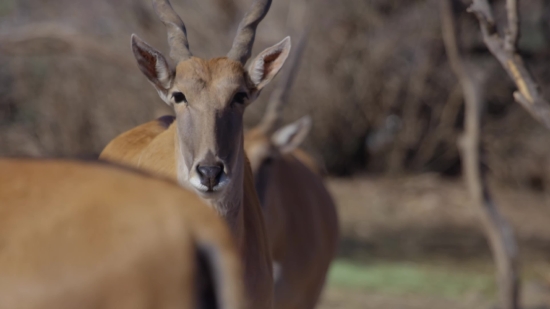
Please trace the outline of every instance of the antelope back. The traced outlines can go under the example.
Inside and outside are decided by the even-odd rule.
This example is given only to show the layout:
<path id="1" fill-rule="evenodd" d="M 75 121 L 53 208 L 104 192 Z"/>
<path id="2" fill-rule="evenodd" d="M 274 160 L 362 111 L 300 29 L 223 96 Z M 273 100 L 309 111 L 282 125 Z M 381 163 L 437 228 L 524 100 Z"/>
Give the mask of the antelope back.
<path id="1" fill-rule="evenodd" d="M 197 197 L 168 181 L 155 179 L 143 174 L 99 163 L 54 160 L 0 159 L 0 271 L 0 308 L 32 309 L 69 308 L 245 308 L 243 292 L 243 276 L 237 252 L 229 231 L 222 220 Z"/>

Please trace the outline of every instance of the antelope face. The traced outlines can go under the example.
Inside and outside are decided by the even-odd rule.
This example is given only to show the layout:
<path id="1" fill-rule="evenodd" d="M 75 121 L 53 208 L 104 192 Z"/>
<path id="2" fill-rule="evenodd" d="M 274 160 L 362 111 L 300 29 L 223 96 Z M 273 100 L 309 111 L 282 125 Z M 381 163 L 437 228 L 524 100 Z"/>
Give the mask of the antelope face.
<path id="1" fill-rule="evenodd" d="M 250 56 L 257 26 L 267 13 L 271 4 L 271 0 L 255 0 L 250 10 L 243 18 L 231 49 L 226 57 L 205 60 L 192 56 L 188 44 L 185 25 L 167 0 L 153 0 L 155 11 L 167 29 L 171 56 L 176 62 L 176 68 L 172 69 L 162 54 L 136 36 L 132 34 L 132 50 L 141 70 L 154 86 L 162 99 L 174 109 L 176 115 L 177 139 L 176 155 L 178 180 L 183 184 L 193 188 L 204 197 L 221 197 L 233 183 L 242 187 L 242 177 L 244 172 L 243 127 L 242 117 L 245 107 L 255 99 L 263 87 L 268 84 L 281 68 L 290 51 L 290 41 L 288 37 L 279 43 L 261 52 L 251 63 L 247 71 L 244 66 Z"/>
<path id="2" fill-rule="evenodd" d="M 222 193 L 242 171 L 244 159 L 243 146 L 243 114 L 246 107 L 255 100 L 261 90 L 278 72 L 288 55 L 291 41 L 287 38 L 274 46 L 263 51 L 252 62 L 248 70 L 244 68 L 241 62 L 224 57 L 205 60 L 195 57 L 191 57 L 178 63 L 175 70 L 171 70 L 162 54 L 134 35 L 132 39 L 132 47 L 140 68 L 155 87 L 162 99 L 174 109 L 176 116 L 179 157 L 178 176 L 180 183 L 190 186 L 205 197 L 215 197 Z"/>
<path id="3" fill-rule="evenodd" d="M 242 149 L 242 120 L 244 109 L 256 92 L 254 87 L 245 71 L 240 63 L 226 58 L 219 58 L 208 61 L 197 58 L 192 58 L 178 64 L 173 85 L 167 92 L 167 103 L 173 106 L 176 115 L 179 149 L 182 164 L 179 168 L 180 176 L 180 181 L 187 182 L 195 189 L 204 194 L 212 195 L 225 189 L 232 179 L 235 170 L 243 169 L 240 149 Z"/>

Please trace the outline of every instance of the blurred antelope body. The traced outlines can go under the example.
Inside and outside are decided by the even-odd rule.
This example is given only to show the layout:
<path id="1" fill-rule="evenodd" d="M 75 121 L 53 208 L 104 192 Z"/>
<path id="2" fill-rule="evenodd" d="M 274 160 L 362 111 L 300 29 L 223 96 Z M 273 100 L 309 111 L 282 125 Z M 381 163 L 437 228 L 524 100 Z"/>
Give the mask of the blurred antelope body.
<path id="1" fill-rule="evenodd" d="M 291 85 L 296 73 L 301 54 L 304 49 L 307 36 L 307 29 L 298 42 L 296 50 L 285 73 L 271 97 L 264 117 L 258 126 L 245 134 L 245 150 L 250 160 L 255 180 L 256 188 L 263 208 L 275 269 L 275 308 L 288 309 L 313 309 L 318 301 L 329 266 L 336 253 L 339 236 L 338 220 L 335 205 L 321 178 L 321 169 L 314 159 L 305 152 L 298 148 L 308 134 L 311 127 L 311 119 L 307 116 L 277 130 L 281 119 L 282 108 L 286 102 Z"/>
<path id="2" fill-rule="evenodd" d="M 295 123 L 284 127 L 271 135 L 259 127 L 245 133 L 245 148 L 250 159 L 260 200 L 264 211 L 269 241 L 271 248 L 274 264 L 280 266 L 275 278 L 275 308 L 299 308 L 310 309 L 315 307 L 323 287 L 329 266 L 336 253 L 339 236 L 339 230 L 336 210 L 333 200 L 324 185 L 321 176 L 317 173 L 320 169 L 314 165 L 314 160 L 303 151 L 295 149 L 307 134 L 310 120 L 306 117 Z"/>
<path id="3" fill-rule="evenodd" d="M 22 309 L 105 308 L 245 308 L 243 278 L 239 257 L 229 231 L 224 222 L 197 197 L 173 183 L 104 164 L 72 161 L 21 159 L 0 159 L 0 275 L 0 308 Z"/>
<path id="4" fill-rule="evenodd" d="M 140 69 L 153 85 L 163 100 L 175 110 L 175 118 L 164 117 L 133 129 L 117 137 L 107 145 L 100 157 L 109 160 L 131 165 L 174 178 L 183 186 L 192 189 L 222 216 L 226 219 L 239 244 L 246 267 L 246 283 L 255 308 L 272 307 L 273 285 L 271 260 L 263 218 L 254 186 L 252 174 L 243 149 L 243 114 L 246 106 L 256 99 L 263 87 L 277 74 L 287 57 L 290 49 L 290 39 L 286 38 L 279 43 L 261 52 L 252 62 L 247 70 L 244 66 L 250 56 L 257 26 L 267 13 L 271 0 L 256 0 L 251 9 L 242 21 L 232 47 L 227 56 L 206 60 L 191 56 L 187 39 L 185 26 L 168 1 L 153 1 L 157 14 L 167 27 L 171 56 L 177 63 L 175 70 L 171 69 L 163 55 L 136 36 L 132 35 L 132 48 Z"/>

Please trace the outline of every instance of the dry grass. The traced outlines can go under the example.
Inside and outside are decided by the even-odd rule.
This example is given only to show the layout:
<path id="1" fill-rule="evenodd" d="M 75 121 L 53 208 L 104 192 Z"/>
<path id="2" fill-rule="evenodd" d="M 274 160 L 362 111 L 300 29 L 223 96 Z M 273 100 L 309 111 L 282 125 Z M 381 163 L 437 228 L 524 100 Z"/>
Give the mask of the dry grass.
<path id="1" fill-rule="evenodd" d="M 331 192 L 337 201 L 340 219 L 343 229 L 344 244 L 343 253 L 348 255 L 363 254 L 365 249 L 373 256 L 410 258 L 419 257 L 427 253 L 460 260 L 469 257 L 477 258 L 489 255 L 488 248 L 475 218 L 474 210 L 468 206 L 469 197 L 462 183 L 444 178 L 434 174 L 396 178 L 373 178 L 331 179 L 328 183 Z M 494 183 L 492 187 L 496 200 L 502 208 L 503 213 L 514 227 L 520 242 L 521 251 L 535 259 L 545 259 L 549 258 L 550 232 L 550 195 L 525 189 L 513 189 Z"/>
<path id="2" fill-rule="evenodd" d="M 454 173 L 459 170 L 455 138 L 461 129 L 462 105 L 460 92 L 449 69 L 440 37 L 439 17 L 432 1 L 351 0 L 337 4 L 326 0 L 307 0 L 314 20 L 311 35 L 288 107 L 285 111 L 285 121 L 294 120 L 306 114 L 313 115 L 314 125 L 307 147 L 322 158 L 332 173 L 344 174 L 363 169 L 374 172 L 394 173 L 425 171 Z M 129 36 L 134 31 L 159 49 L 166 51 L 165 31 L 153 12 L 148 0 L 130 1 L 41 0 L 9 1 L 0 4 L 0 40 L 6 35 L 16 35 L 18 30 L 30 24 L 56 22 L 98 46 L 92 53 L 68 46 L 58 40 L 35 40 L 15 47 L 0 41 L 0 155 L 73 155 L 98 153 L 109 140 L 125 130 L 169 111 L 134 65 L 129 45 Z M 472 60 L 489 71 L 486 143 L 488 155 L 485 163 L 499 179 L 522 185 L 545 187 L 549 173 L 550 135 L 509 99 L 512 86 L 483 47 L 475 21 L 466 14 L 461 14 L 462 44 L 476 56 Z M 219 56 L 227 52 L 239 19 L 251 0 L 174 1 L 174 5 L 187 25 L 192 52 L 203 57 Z M 527 30 L 520 43 L 522 50 L 530 55 L 528 62 L 538 80 L 544 81 L 550 67 L 544 56 L 550 45 L 544 35 L 549 27 L 543 22 L 550 7 L 544 0 L 522 0 L 523 25 Z M 289 0 L 275 1 L 269 14 L 258 30 L 255 53 L 289 35 L 298 33 L 296 24 L 287 22 L 298 19 L 300 5 Z M 270 88 L 249 110 L 245 119 L 248 125 L 255 124 L 263 112 Z"/>
<path id="3" fill-rule="evenodd" d="M 491 308 L 494 304 L 493 264 L 488 247 L 469 206 L 468 195 L 462 183 L 431 174 L 394 178 L 380 178 L 328 179 L 328 185 L 337 202 L 343 237 L 339 260 L 335 263 L 324 298 L 323 308 Z M 493 184 L 493 192 L 504 214 L 514 226 L 520 245 L 523 287 L 522 296 L 524 308 L 548 308 L 550 304 L 550 266 L 549 262 L 550 229 L 550 195 L 526 190 L 519 190 Z"/>

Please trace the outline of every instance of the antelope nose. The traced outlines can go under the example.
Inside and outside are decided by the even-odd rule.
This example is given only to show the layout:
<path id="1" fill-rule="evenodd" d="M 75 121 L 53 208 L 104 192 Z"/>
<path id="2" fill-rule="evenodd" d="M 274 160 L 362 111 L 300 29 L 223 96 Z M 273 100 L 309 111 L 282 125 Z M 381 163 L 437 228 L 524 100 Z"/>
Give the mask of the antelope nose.
<path id="1" fill-rule="evenodd" d="M 208 187 L 208 191 L 212 191 L 214 187 L 218 184 L 222 175 L 223 169 L 219 163 L 218 165 L 201 165 L 197 166 L 197 172 L 200 178 L 201 184 Z"/>

